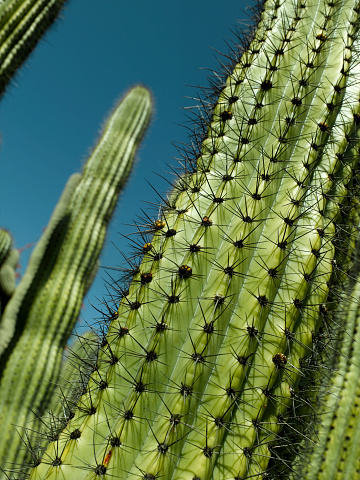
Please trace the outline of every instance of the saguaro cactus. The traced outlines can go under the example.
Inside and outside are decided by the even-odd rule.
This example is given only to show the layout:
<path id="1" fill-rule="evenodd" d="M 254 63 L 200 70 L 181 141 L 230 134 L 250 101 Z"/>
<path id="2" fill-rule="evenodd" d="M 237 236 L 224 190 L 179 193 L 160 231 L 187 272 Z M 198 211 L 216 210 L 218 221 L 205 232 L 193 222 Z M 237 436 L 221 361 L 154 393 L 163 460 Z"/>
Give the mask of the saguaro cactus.
<path id="1" fill-rule="evenodd" d="M 63 415 L 41 419 L 48 426 L 31 446 L 32 460 L 29 479 L 111 479 L 234 480 L 288 476 L 302 454 L 297 447 L 308 432 L 303 424 L 322 422 L 321 409 L 317 418 L 314 389 L 329 378 L 319 374 L 322 345 L 330 340 L 331 319 L 340 302 L 348 311 L 352 309 L 339 293 L 346 293 L 347 275 L 351 268 L 358 230 L 358 176 L 360 105 L 360 82 L 358 20 L 359 4 L 354 1 L 265 1 L 259 24 L 247 49 L 239 54 L 229 75 L 218 88 L 218 97 L 204 125 L 204 138 L 193 158 L 186 157 L 183 173 L 179 175 L 157 218 L 147 217 L 139 228 L 134 257 L 144 257 L 139 265 L 132 262 L 123 283 L 114 285 L 121 297 L 118 304 L 110 305 L 96 340 L 92 337 L 77 351 L 76 358 L 83 361 L 84 377 L 69 379 L 69 395 L 62 384 L 57 393 L 63 395 Z M 336 478 L 336 472 L 329 466 L 327 478 Z M 41 448 L 46 437 L 48 448 Z M 94 356 L 93 345 L 100 347 Z"/>
<path id="2" fill-rule="evenodd" d="M 76 174 L 71 177 L 45 232 L 33 253 L 24 277 L 6 307 L 0 323 L 1 385 L 0 415 L 3 432 L 0 440 L 1 462 L 15 458 L 19 459 L 19 442 L 13 441 L 17 435 L 14 425 L 26 425 L 42 414 L 54 387 L 53 383 L 59 374 L 63 348 L 79 314 L 82 301 L 94 277 L 108 222 L 114 209 L 120 191 L 129 173 L 137 146 L 148 123 L 151 109 L 150 93 L 144 87 L 134 87 L 120 103 L 106 125 L 102 136 L 87 163 L 82 174 Z"/>

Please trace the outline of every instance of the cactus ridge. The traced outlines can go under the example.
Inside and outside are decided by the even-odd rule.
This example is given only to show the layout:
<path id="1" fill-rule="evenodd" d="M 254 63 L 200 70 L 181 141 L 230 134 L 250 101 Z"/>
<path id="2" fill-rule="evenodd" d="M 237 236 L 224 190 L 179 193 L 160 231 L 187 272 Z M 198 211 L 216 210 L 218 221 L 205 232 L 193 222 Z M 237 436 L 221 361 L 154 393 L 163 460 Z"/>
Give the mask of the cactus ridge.
<path id="1" fill-rule="evenodd" d="M 357 39 L 359 3 L 355 1 L 294 1 L 291 5 L 275 0 L 267 0 L 253 40 L 223 84 L 210 121 L 205 123 L 207 135 L 195 160 L 185 158 L 185 173 L 177 175 L 174 188 L 158 216 L 147 215 L 136 225 L 139 235 L 132 258 L 122 272 L 122 282 L 113 284 L 115 298 L 121 296 L 118 305 L 108 304 L 98 342 L 100 349 L 92 374 L 76 407 L 65 397 L 68 410 L 60 422 L 65 425 L 61 433 L 52 433 L 49 447 L 34 459 L 29 479 L 93 479 L 122 478 L 189 480 L 235 480 L 276 476 L 296 451 L 296 445 L 288 447 L 287 457 L 277 458 L 277 447 L 282 445 L 281 431 L 286 425 L 300 442 L 303 424 L 312 418 L 311 393 L 300 387 L 307 369 L 317 355 L 319 336 L 332 328 L 330 312 L 338 300 L 337 289 L 345 282 L 356 237 L 356 206 L 350 199 L 357 194 L 360 113 L 359 48 Z"/>

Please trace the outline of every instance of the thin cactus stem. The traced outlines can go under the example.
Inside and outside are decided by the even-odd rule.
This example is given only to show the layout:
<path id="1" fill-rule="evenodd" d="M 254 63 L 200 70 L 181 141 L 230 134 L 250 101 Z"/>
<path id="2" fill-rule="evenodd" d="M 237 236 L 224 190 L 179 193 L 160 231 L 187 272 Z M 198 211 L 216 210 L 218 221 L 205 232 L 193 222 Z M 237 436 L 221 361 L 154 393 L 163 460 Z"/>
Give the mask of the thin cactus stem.
<path id="1" fill-rule="evenodd" d="M 12 248 L 12 238 L 9 232 L 3 229 L 0 229 L 0 332 L 1 330 L 1 317 L 6 305 L 11 297 L 15 289 L 15 272 L 19 256 L 19 252 Z"/>

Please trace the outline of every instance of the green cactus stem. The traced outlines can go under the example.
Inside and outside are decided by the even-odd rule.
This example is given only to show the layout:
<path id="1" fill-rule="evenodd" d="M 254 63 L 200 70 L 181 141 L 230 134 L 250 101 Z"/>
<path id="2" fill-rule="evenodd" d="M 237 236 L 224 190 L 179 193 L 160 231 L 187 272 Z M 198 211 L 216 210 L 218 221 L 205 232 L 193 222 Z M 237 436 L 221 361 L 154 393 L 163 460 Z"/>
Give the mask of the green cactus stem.
<path id="1" fill-rule="evenodd" d="M 6 305 L 8 301 L 11 297 L 15 290 L 16 284 L 16 267 L 17 267 L 20 255 L 18 250 L 12 249 L 5 262 L 0 268 L 0 294 L 3 300 L 5 300 L 1 302 L 2 310 Z"/>
<path id="2" fill-rule="evenodd" d="M 291 478 L 295 479 L 300 478 L 306 480 L 354 480 L 359 478 L 360 424 L 360 379 L 359 375 L 360 355 L 360 278 L 359 275 L 349 297 L 345 297 L 338 315 L 341 342 L 339 351 L 334 347 L 332 358 L 336 353 L 337 361 L 330 381 L 322 385 L 322 395 L 319 395 L 317 413 L 320 421 L 314 434 L 310 436 L 310 441 L 303 444 L 294 466 Z"/>
<path id="3" fill-rule="evenodd" d="M 3 229 L 0 229 L 0 326 L 1 324 L 1 315 L 7 303 L 15 289 L 15 271 L 18 261 L 19 255 L 18 251 L 12 248 L 12 238 L 9 232 Z"/>
<path id="4" fill-rule="evenodd" d="M 0 360 L 1 374 L 0 421 L 3 430 L 0 439 L 0 466 L 16 462 L 21 465 L 22 456 L 26 451 L 20 450 L 21 438 L 13 426 L 30 426 L 33 430 L 36 418 L 42 415 L 54 388 L 54 383 L 58 375 L 65 343 L 78 317 L 83 299 L 89 287 L 105 237 L 106 229 L 121 189 L 129 174 L 136 150 L 148 124 L 151 110 L 151 99 L 149 91 L 143 87 L 137 86 L 130 90 L 116 108 L 106 124 L 102 135 L 84 168 L 83 173 L 71 177 L 46 230 L 42 238 L 32 254 L 27 271 L 6 308 L 2 320 L 0 336 L 4 351 Z"/>
<path id="5" fill-rule="evenodd" d="M 8 255 L 11 249 L 12 241 L 11 234 L 7 231 L 3 229 L 0 229 L 0 264 L 1 266 Z"/>
<path id="6" fill-rule="evenodd" d="M 1 97 L 12 77 L 22 64 L 34 48 L 47 28 L 52 24 L 65 4 L 66 0 L 3 0 L 0 4 L 0 97 Z"/>
<path id="7" fill-rule="evenodd" d="M 137 252 L 144 257 L 139 267 L 132 266 L 132 284 L 128 287 L 113 285 L 122 295 L 119 305 L 109 306 L 108 333 L 101 340 L 101 350 L 92 375 L 73 415 L 63 418 L 65 429 L 53 438 L 45 452 L 34 459 L 30 480 L 110 479 L 233 480 L 263 478 L 277 473 L 266 469 L 281 442 L 281 429 L 294 418 L 294 403 L 308 404 L 299 387 L 304 359 L 314 354 L 316 336 L 325 318 L 329 293 L 336 289 L 350 263 L 336 267 L 340 258 L 343 264 L 352 252 L 356 229 L 353 224 L 351 196 L 358 195 L 358 186 L 353 180 L 359 159 L 357 125 L 360 120 L 360 72 L 357 42 L 359 4 L 355 1 L 315 2 L 267 0 L 254 38 L 219 90 L 220 95 L 206 126 L 207 134 L 195 159 L 186 159 L 186 171 L 179 176 L 160 216 L 143 220 Z"/>
<path id="8" fill-rule="evenodd" d="M 60 376 L 57 382 L 56 388 L 47 409 L 51 413 L 50 422 L 50 428 L 54 428 L 51 423 L 61 416 L 65 407 L 67 411 L 66 415 L 71 415 L 75 408 L 93 370 L 93 366 L 96 362 L 99 346 L 99 338 L 94 332 L 89 331 L 78 338 L 74 345 L 67 346 L 63 356 L 63 363 Z M 66 395 L 66 405 L 61 401 Z"/>

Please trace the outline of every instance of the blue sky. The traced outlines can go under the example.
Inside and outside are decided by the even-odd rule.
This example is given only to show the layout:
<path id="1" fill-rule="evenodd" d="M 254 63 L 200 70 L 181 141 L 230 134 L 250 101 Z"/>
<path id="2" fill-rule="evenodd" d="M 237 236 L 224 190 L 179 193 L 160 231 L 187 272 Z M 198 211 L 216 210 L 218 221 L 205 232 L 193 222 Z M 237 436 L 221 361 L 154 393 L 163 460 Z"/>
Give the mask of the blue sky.
<path id="1" fill-rule="evenodd" d="M 135 0 L 131 1 L 111 0 L 70 0 L 60 20 L 46 35 L 14 81 L 0 107 L 0 225 L 12 231 L 17 249 L 38 241 L 69 175 L 80 170 L 97 138 L 102 124 L 118 98 L 133 84 L 142 83 L 150 88 L 154 96 L 155 109 L 150 127 L 138 153 L 135 168 L 121 196 L 109 229 L 100 265 L 115 267 L 124 264 L 118 250 L 126 254 L 130 252 L 129 241 L 119 236 L 132 231 L 131 223 L 147 206 L 146 202 L 159 202 L 158 198 L 148 182 L 163 194 L 170 187 L 155 171 L 170 179 L 168 164 L 174 164 L 178 153 L 172 142 L 188 142 L 185 113 L 181 108 L 196 105 L 195 101 L 184 97 L 197 96 L 197 90 L 189 85 L 207 85 L 208 69 L 217 71 L 219 64 L 214 49 L 224 53 L 228 52 L 227 43 L 235 39 L 231 31 L 248 20 L 246 5 L 243 1 L 185 0 Z M 98 276 L 85 301 L 81 316 L 82 322 L 92 322 L 97 315 L 89 303 L 99 307 L 106 292 L 103 281 L 108 279 L 105 269 L 100 269 Z M 26 248 L 22 254 L 21 265 L 24 269 L 32 249 Z"/>

